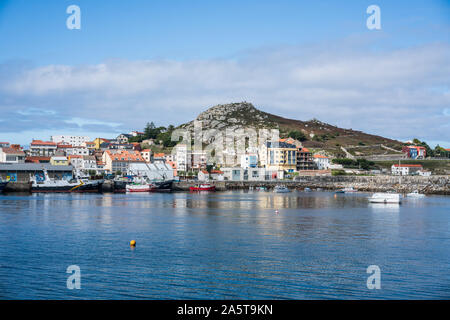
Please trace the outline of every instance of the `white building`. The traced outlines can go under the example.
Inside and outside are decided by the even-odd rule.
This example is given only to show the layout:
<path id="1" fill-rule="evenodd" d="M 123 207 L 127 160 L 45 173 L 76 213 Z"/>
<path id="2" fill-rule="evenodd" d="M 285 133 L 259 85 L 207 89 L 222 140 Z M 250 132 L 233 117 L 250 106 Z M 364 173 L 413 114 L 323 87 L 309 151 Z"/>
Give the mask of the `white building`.
<path id="1" fill-rule="evenodd" d="M 191 157 L 191 152 L 188 148 L 186 144 L 177 144 L 174 149 L 174 159 L 176 163 L 178 171 L 182 171 L 186 172 L 190 169 Z"/>
<path id="2" fill-rule="evenodd" d="M 66 148 L 65 152 L 67 156 L 73 155 L 88 156 L 89 154 L 89 150 L 87 147 L 83 147 L 79 146 L 81 147 L 76 147 Z"/>
<path id="3" fill-rule="evenodd" d="M 421 176 L 431 176 L 431 171 L 425 170 L 421 170 L 417 172 L 419 173 L 418 174 Z"/>
<path id="4" fill-rule="evenodd" d="M 151 149 L 145 149 L 140 151 L 142 157 L 144 158 L 145 162 L 150 163 L 152 159 L 152 153 Z"/>
<path id="5" fill-rule="evenodd" d="M 250 168 L 246 169 L 239 167 L 229 167 L 227 168 L 221 168 L 223 175 L 224 179 L 230 181 L 264 181 L 276 179 L 280 173 L 276 171 L 271 170 L 267 170 L 264 168 Z"/>
<path id="6" fill-rule="evenodd" d="M 25 152 L 18 148 L 7 147 L 3 147 L 5 148 L 0 148 L 0 163 L 24 163 L 25 161 Z"/>
<path id="7" fill-rule="evenodd" d="M 258 154 L 256 153 L 252 153 L 254 154 L 247 154 L 241 155 L 240 163 L 241 167 L 245 169 L 252 168 L 256 168 L 258 164 Z"/>
<path id="8" fill-rule="evenodd" d="M 43 156 L 50 157 L 54 155 L 57 149 L 57 144 L 54 142 L 45 141 L 39 140 L 33 140 L 30 145 L 30 155 L 33 156 Z"/>
<path id="9" fill-rule="evenodd" d="M 198 180 L 201 181 L 209 181 L 209 175 L 208 171 L 204 170 L 199 170 L 198 175 Z"/>
<path id="10" fill-rule="evenodd" d="M 68 144 L 74 146 L 81 146 L 83 145 L 90 140 L 88 136 L 82 136 L 62 135 L 58 135 L 54 136 L 51 136 L 51 141 L 57 144 Z"/>
<path id="11" fill-rule="evenodd" d="M 326 170 L 330 168 L 330 163 L 329 158 L 322 155 L 316 154 L 313 156 L 313 160 L 316 164 L 319 170 Z"/>
<path id="12" fill-rule="evenodd" d="M 418 164 L 393 164 L 391 167 L 391 171 L 392 175 L 410 175 L 419 174 L 418 172 L 423 170 L 423 169 L 422 165 Z"/>
<path id="13" fill-rule="evenodd" d="M 158 162 L 160 163 L 131 163 L 128 168 L 127 174 L 147 177 L 151 180 L 162 180 L 160 179 L 168 180 L 172 180 L 174 177 L 174 172 L 173 168 L 169 165 L 164 163 Z"/>

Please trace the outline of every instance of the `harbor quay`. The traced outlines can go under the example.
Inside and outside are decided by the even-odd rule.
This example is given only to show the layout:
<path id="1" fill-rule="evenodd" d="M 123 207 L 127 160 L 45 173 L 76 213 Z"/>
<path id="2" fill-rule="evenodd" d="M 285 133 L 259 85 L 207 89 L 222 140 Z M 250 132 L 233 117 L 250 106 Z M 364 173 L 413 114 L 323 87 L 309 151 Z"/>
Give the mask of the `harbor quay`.
<path id="1" fill-rule="evenodd" d="M 395 191 L 401 193 L 408 193 L 417 190 L 425 194 L 431 194 L 450 195 L 450 179 L 449 175 L 424 177 L 420 176 L 407 176 L 397 177 L 385 175 L 386 176 L 311 176 L 299 177 L 295 180 L 248 181 L 210 181 L 209 183 L 215 186 L 217 191 L 221 191 L 237 189 L 250 189 L 260 187 L 264 187 L 268 189 L 272 189 L 277 185 L 283 184 L 290 189 L 300 189 L 309 188 L 313 189 L 334 190 L 350 187 L 352 187 L 360 191 L 375 192 L 380 192 Z M 194 181 L 182 181 L 174 183 L 174 188 L 184 191 L 188 191 L 190 187 L 198 183 Z"/>

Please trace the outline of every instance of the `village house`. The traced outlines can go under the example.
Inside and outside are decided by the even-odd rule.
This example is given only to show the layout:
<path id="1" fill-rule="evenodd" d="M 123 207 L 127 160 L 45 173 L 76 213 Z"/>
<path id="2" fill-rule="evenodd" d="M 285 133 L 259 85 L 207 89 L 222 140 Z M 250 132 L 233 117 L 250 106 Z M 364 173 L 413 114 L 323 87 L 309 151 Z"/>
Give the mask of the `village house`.
<path id="1" fill-rule="evenodd" d="M 411 146 L 403 146 L 402 148 L 402 152 L 405 153 L 408 158 L 417 159 L 424 159 L 426 156 L 426 148 L 422 146 L 415 146 L 409 145 Z"/>
<path id="2" fill-rule="evenodd" d="M 315 154 L 314 156 L 313 154 L 313 160 L 316 164 L 317 168 L 320 170 L 325 170 L 329 169 L 330 164 L 329 159 L 328 157 L 319 154 Z"/>
<path id="3" fill-rule="evenodd" d="M 205 170 L 199 170 L 197 177 L 199 181 L 209 181 L 209 172 Z"/>
<path id="4" fill-rule="evenodd" d="M 79 146 L 77 147 L 71 147 L 73 146 L 66 148 L 65 151 L 66 156 L 75 155 L 87 156 L 90 154 L 90 150 L 86 147 Z"/>
<path id="5" fill-rule="evenodd" d="M 56 152 L 57 148 L 57 144 L 53 142 L 47 141 L 37 140 L 33 140 L 30 145 L 30 155 L 33 156 L 45 156 L 49 157 L 53 156 Z"/>
<path id="6" fill-rule="evenodd" d="M 67 166 L 69 165 L 69 161 L 67 157 L 65 156 L 52 156 L 50 159 L 50 164 L 55 166 L 58 165 Z"/>
<path id="7" fill-rule="evenodd" d="M 65 144 L 75 146 L 81 146 L 85 143 L 89 141 L 91 139 L 87 136 L 82 136 L 62 135 L 57 135 L 55 136 L 51 136 L 51 141 L 57 144 Z"/>
<path id="8" fill-rule="evenodd" d="M 120 172 L 123 173 L 127 172 L 130 165 L 136 163 L 140 163 L 145 162 L 144 158 L 141 156 L 140 152 L 136 151 L 124 150 L 106 150 L 103 154 L 102 160 L 105 164 L 104 169 L 112 173 Z"/>
<path id="9" fill-rule="evenodd" d="M 211 170 L 210 175 L 211 180 L 223 181 L 224 179 L 224 172 L 220 170 Z"/>
<path id="10" fill-rule="evenodd" d="M 157 162 L 164 163 L 166 162 L 165 155 L 164 153 L 154 153 L 152 159 L 153 157 L 153 161 L 151 162 Z"/>
<path id="11" fill-rule="evenodd" d="M 35 156 L 27 156 L 25 159 L 25 163 L 50 163 L 50 158 L 52 157 Z"/>
<path id="12" fill-rule="evenodd" d="M 115 139 L 121 144 L 128 144 L 129 140 L 132 136 L 131 134 L 123 134 L 125 133 L 121 134 Z"/>
<path id="13" fill-rule="evenodd" d="M 152 153 L 151 149 L 145 149 L 140 151 L 141 155 L 147 163 L 153 162 L 152 161 Z"/>
<path id="14" fill-rule="evenodd" d="M 418 172 L 423 170 L 423 169 L 422 165 L 418 164 L 393 164 L 391 167 L 391 171 L 392 175 L 416 175 L 420 174 Z"/>
<path id="15" fill-rule="evenodd" d="M 0 163 L 24 163 L 25 161 L 25 154 L 21 147 L 18 145 L 11 145 L 11 147 L 1 147 L 0 150 Z"/>

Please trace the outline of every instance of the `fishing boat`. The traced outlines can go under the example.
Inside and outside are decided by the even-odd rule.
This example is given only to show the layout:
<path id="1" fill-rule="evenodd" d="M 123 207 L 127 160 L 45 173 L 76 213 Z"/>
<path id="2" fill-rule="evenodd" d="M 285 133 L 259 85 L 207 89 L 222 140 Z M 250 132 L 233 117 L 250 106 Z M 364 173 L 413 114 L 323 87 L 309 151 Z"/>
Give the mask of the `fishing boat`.
<path id="1" fill-rule="evenodd" d="M 104 180 L 97 180 L 91 181 L 87 179 L 81 179 L 77 177 L 69 180 L 63 179 L 58 179 L 60 180 L 50 178 L 46 169 L 43 168 L 43 180 L 38 180 L 36 176 L 30 176 L 30 180 L 32 184 L 31 188 L 31 192 L 35 193 L 40 192 L 101 192 L 101 187 Z"/>
<path id="2" fill-rule="evenodd" d="M 215 191 L 215 186 L 214 186 L 210 184 L 200 184 L 198 185 L 189 187 L 190 191 Z"/>
<path id="3" fill-rule="evenodd" d="M 375 193 L 367 200 L 372 203 L 401 203 L 401 198 L 400 194 L 396 193 Z"/>
<path id="4" fill-rule="evenodd" d="M 0 176 L 0 193 L 2 192 L 8 183 L 8 181 L 3 181 Z"/>
<path id="5" fill-rule="evenodd" d="M 151 192 L 155 187 L 154 185 L 145 183 L 144 184 L 138 183 L 132 183 L 126 185 L 126 192 Z"/>
<path id="6" fill-rule="evenodd" d="M 118 179 L 114 179 L 113 181 L 114 189 L 113 189 L 115 193 L 122 193 L 126 192 L 126 188 L 128 181 L 126 180 Z"/>
<path id="7" fill-rule="evenodd" d="M 278 193 L 287 193 L 291 191 L 285 186 L 278 185 L 276 186 L 275 187 L 273 192 Z"/>
<path id="8" fill-rule="evenodd" d="M 156 186 L 148 181 L 148 179 L 144 177 L 142 177 L 136 176 L 138 177 L 134 177 L 132 182 L 126 185 L 126 192 L 151 192 L 154 188 L 155 190 Z"/>
<path id="9" fill-rule="evenodd" d="M 425 197 L 425 195 L 420 193 L 419 192 L 418 190 L 414 190 L 413 192 L 407 194 L 407 197 L 416 198 L 420 198 Z"/>
<path id="10" fill-rule="evenodd" d="M 171 192 L 173 189 L 173 184 L 174 180 L 164 180 L 162 181 L 154 181 L 151 183 L 155 186 L 154 187 L 151 191 L 152 192 Z"/>

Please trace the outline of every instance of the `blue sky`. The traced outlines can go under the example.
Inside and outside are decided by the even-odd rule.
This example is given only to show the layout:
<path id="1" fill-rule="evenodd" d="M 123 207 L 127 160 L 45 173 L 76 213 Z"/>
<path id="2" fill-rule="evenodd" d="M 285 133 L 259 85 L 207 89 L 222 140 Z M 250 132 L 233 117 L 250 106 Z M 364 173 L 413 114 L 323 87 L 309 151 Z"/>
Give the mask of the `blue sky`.
<path id="1" fill-rule="evenodd" d="M 247 100 L 265 111 L 303 120 L 316 118 L 336 125 L 403 140 L 415 137 L 450 147 L 449 127 L 450 119 L 449 67 L 450 57 L 450 1 L 160 1 L 74 0 L 70 1 L 0 0 L 0 140 L 27 144 L 31 138 L 48 139 L 51 134 L 86 133 L 91 136 L 113 136 L 122 131 L 141 129 L 148 120 L 161 125 L 179 124 L 193 119 L 198 113 L 215 104 Z M 81 9 L 81 30 L 67 30 L 66 25 L 66 7 L 76 3 Z M 368 30 L 366 26 L 366 7 L 376 3 L 381 9 L 381 30 Z"/>

